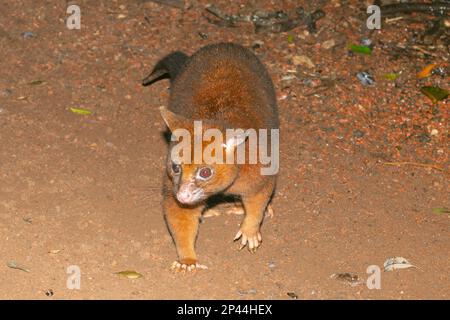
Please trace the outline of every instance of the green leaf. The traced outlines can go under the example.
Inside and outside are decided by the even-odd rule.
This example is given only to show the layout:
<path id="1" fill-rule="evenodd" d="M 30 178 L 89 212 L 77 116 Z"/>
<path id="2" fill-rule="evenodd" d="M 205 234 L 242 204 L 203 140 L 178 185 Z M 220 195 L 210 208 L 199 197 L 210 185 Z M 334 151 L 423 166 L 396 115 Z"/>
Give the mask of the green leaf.
<path id="1" fill-rule="evenodd" d="M 439 101 L 446 99 L 449 95 L 449 91 L 438 87 L 430 86 L 425 86 L 420 89 L 422 93 L 426 95 L 433 103 L 437 103 Z"/>
<path id="2" fill-rule="evenodd" d="M 400 75 L 395 73 L 386 73 L 388 74 L 384 74 L 384 77 L 388 80 L 389 80 L 393 81 L 397 79 Z"/>
<path id="3" fill-rule="evenodd" d="M 289 43 L 293 43 L 294 41 L 294 36 L 291 34 L 290 33 L 287 37 L 288 44 Z"/>
<path id="4" fill-rule="evenodd" d="M 77 114 L 84 115 L 89 115 L 93 113 L 90 110 L 81 108 L 70 108 L 70 111 Z"/>
<path id="5" fill-rule="evenodd" d="M 30 270 L 26 267 L 17 263 L 16 261 L 12 260 L 7 262 L 7 266 L 10 268 L 20 270 L 26 272 L 30 272 Z"/>
<path id="6" fill-rule="evenodd" d="M 439 214 L 443 214 L 445 213 L 450 214 L 450 209 L 443 207 L 437 207 L 432 209 L 434 213 Z"/>
<path id="7" fill-rule="evenodd" d="M 129 279 L 137 279 L 143 277 L 142 274 L 139 273 L 135 271 L 128 270 L 114 273 L 120 276 L 125 277 Z"/>
<path id="8" fill-rule="evenodd" d="M 372 53 L 372 49 L 369 47 L 360 45 L 350 44 L 348 47 L 352 52 L 357 53 L 370 55 Z"/>
<path id="9" fill-rule="evenodd" d="M 30 82 L 29 85 L 40 85 L 46 83 L 46 81 L 42 80 L 34 80 Z"/>

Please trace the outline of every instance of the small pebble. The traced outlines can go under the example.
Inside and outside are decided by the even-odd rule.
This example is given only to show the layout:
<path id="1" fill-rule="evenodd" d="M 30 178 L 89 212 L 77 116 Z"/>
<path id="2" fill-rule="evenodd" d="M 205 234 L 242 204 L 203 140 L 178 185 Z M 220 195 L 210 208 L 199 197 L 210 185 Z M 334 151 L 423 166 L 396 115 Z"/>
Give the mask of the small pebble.
<path id="1" fill-rule="evenodd" d="M 361 44 L 361 45 L 371 48 L 372 48 L 372 42 L 371 40 L 367 38 L 363 38 L 363 40 L 362 38 L 360 42 Z"/>
<path id="2" fill-rule="evenodd" d="M 268 266 L 270 267 L 268 268 L 275 268 L 276 266 L 277 265 L 273 262 L 269 262 Z"/>
<path id="3" fill-rule="evenodd" d="M 353 136 L 357 138 L 361 138 L 364 137 L 365 134 L 366 133 L 360 130 L 356 130 L 353 132 Z"/>
<path id="4" fill-rule="evenodd" d="M 36 35 L 32 32 L 30 31 L 26 31 L 22 33 L 22 37 L 25 39 L 28 39 L 36 37 L 34 36 Z"/>
<path id="5" fill-rule="evenodd" d="M 425 143 L 427 143 L 431 141 L 431 138 L 426 134 L 424 133 L 419 135 L 418 134 L 417 138 L 420 142 Z"/>

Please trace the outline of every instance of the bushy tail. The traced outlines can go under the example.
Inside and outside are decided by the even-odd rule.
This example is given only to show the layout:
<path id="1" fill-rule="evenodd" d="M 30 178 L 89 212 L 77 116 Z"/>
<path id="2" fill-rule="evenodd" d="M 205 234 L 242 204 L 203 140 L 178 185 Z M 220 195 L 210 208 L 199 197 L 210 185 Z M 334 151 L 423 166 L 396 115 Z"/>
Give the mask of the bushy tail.
<path id="1" fill-rule="evenodd" d="M 158 62 L 151 73 L 147 77 L 142 80 L 142 85 L 146 86 L 151 84 L 162 79 L 169 78 L 171 83 L 173 82 L 179 73 L 183 68 L 186 62 L 189 57 L 182 52 L 178 51 L 171 53 Z"/>

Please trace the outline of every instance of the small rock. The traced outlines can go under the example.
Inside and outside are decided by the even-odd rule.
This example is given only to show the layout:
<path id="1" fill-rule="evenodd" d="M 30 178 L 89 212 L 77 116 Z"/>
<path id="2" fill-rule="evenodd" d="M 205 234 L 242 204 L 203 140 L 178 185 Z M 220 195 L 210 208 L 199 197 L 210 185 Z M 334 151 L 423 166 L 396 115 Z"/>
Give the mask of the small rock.
<path id="1" fill-rule="evenodd" d="M 363 40 L 362 38 L 360 42 L 361 44 L 362 45 L 368 47 L 372 48 L 370 47 L 372 47 L 372 42 L 371 40 L 367 38 L 363 38 Z"/>
<path id="2" fill-rule="evenodd" d="M 28 39 L 36 37 L 34 36 L 36 35 L 32 32 L 30 31 L 26 31 L 22 33 L 22 37 L 25 39 Z"/>
<path id="3" fill-rule="evenodd" d="M 439 133 L 437 129 L 432 129 L 430 133 L 430 136 L 437 136 Z"/>
<path id="4" fill-rule="evenodd" d="M 273 269 L 274 267 L 275 269 L 276 265 L 274 262 L 269 262 L 268 267 L 269 265 L 269 268 Z"/>
<path id="5" fill-rule="evenodd" d="M 361 138 L 364 137 L 365 134 L 366 133 L 360 130 L 356 130 L 353 132 L 353 136 L 357 138 Z"/>
<path id="6" fill-rule="evenodd" d="M 420 142 L 425 143 L 427 143 L 431 141 L 430 135 L 429 137 L 426 133 L 424 133 L 419 135 L 418 134 L 417 138 Z"/>

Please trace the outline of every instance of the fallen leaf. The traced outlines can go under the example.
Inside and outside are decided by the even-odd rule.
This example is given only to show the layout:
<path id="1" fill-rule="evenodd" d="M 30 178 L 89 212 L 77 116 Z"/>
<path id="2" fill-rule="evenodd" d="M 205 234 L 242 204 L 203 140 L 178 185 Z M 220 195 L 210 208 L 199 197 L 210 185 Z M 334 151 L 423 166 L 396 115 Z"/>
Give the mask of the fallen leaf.
<path id="1" fill-rule="evenodd" d="M 426 95 L 433 103 L 437 103 L 439 101 L 446 99 L 449 95 L 449 91 L 438 87 L 429 86 L 425 86 L 420 89 L 422 93 Z"/>
<path id="2" fill-rule="evenodd" d="M 445 207 L 437 207 L 432 209 L 434 213 L 440 214 L 444 214 L 445 213 L 450 214 L 450 209 L 449 209 Z"/>
<path id="3" fill-rule="evenodd" d="M 415 267 L 415 266 L 409 263 L 405 258 L 401 257 L 394 257 L 392 258 L 388 258 L 384 263 L 384 271 L 392 271 L 396 269 L 404 269 L 406 268 Z"/>
<path id="4" fill-rule="evenodd" d="M 25 217 L 24 216 L 23 221 L 30 224 L 33 222 L 33 219 L 30 217 Z"/>
<path id="5" fill-rule="evenodd" d="M 298 295 L 294 292 L 287 292 L 287 294 L 290 298 L 294 299 L 298 299 Z"/>
<path id="6" fill-rule="evenodd" d="M 34 80 L 30 82 L 29 85 L 40 85 L 46 83 L 46 81 L 42 80 Z"/>
<path id="7" fill-rule="evenodd" d="M 302 55 L 297 55 L 292 58 L 292 62 L 297 66 L 298 65 L 302 65 L 309 68 L 314 68 L 315 66 L 314 64 L 309 57 Z"/>
<path id="8" fill-rule="evenodd" d="M 425 78 L 431 75 L 432 70 L 436 67 L 436 64 L 429 64 L 417 74 L 417 77 L 420 79 Z"/>
<path id="9" fill-rule="evenodd" d="M 386 73 L 388 74 L 384 74 L 384 78 L 388 79 L 386 80 L 392 80 L 390 81 L 396 80 L 399 76 L 399 74 L 393 73 Z"/>
<path id="10" fill-rule="evenodd" d="M 81 108 L 70 108 L 70 111 L 74 113 L 84 115 L 89 115 L 93 113 L 89 110 Z"/>
<path id="11" fill-rule="evenodd" d="M 351 52 L 363 54 L 369 55 L 372 53 L 372 49 L 369 47 L 360 45 L 350 44 L 348 47 Z"/>
<path id="12" fill-rule="evenodd" d="M 129 279 L 137 279 L 143 277 L 142 274 L 139 273 L 135 271 L 125 270 L 127 271 L 123 271 L 115 273 L 116 274 Z"/>
<path id="13" fill-rule="evenodd" d="M 333 39 L 329 39 L 331 40 L 327 40 L 323 42 L 321 46 L 323 47 L 321 48 L 327 49 L 325 50 L 330 49 L 336 45 L 335 40 Z"/>
<path id="14" fill-rule="evenodd" d="M 15 261 L 12 260 L 7 262 L 7 266 L 10 268 L 20 270 L 25 272 L 29 272 L 31 271 L 27 268 L 19 264 Z"/>
<path id="15" fill-rule="evenodd" d="M 346 273 L 339 273 L 337 274 L 333 274 L 330 276 L 333 280 L 334 279 L 345 282 L 351 285 L 351 286 L 355 286 L 363 283 L 365 282 L 361 280 L 358 275 L 354 274 Z"/>

